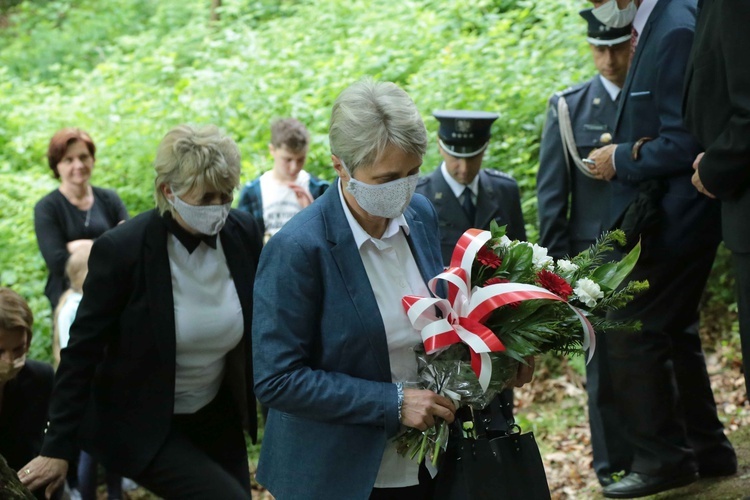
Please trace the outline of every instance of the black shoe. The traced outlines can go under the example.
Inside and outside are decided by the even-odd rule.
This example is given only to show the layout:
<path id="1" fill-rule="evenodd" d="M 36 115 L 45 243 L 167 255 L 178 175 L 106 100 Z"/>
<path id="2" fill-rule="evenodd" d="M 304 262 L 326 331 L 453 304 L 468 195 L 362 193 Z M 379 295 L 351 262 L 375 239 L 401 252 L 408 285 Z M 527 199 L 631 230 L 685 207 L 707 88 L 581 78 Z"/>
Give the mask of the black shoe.
<path id="1" fill-rule="evenodd" d="M 733 463 L 718 465 L 714 467 L 701 467 L 698 473 L 703 478 L 711 477 L 715 477 L 734 476 L 737 472 L 737 462 Z"/>
<path id="2" fill-rule="evenodd" d="M 636 472 L 631 472 L 624 477 L 621 481 L 613 483 L 603 489 L 603 496 L 607 498 L 636 498 L 651 495 L 690 484 L 697 480 L 698 476 L 695 472 L 689 474 L 671 477 L 648 475 Z"/>
<path id="3" fill-rule="evenodd" d="M 736 458 L 732 461 L 727 461 L 723 463 L 718 463 L 699 467 L 699 474 L 701 478 L 714 478 L 735 475 L 737 472 L 737 463 Z"/>

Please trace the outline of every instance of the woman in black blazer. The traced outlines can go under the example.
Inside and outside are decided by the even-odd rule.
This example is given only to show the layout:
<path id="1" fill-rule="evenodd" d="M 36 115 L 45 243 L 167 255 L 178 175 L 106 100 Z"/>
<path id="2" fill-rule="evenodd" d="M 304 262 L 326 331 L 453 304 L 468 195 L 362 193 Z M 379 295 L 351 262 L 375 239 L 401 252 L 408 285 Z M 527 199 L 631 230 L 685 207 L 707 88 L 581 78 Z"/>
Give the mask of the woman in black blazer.
<path id="1" fill-rule="evenodd" d="M 83 295 L 67 349 L 63 350 L 50 409 L 50 426 L 40 455 L 18 473 L 23 483 L 33 490 L 47 484 L 51 492 L 64 480 L 68 461 L 75 458 L 78 447 L 94 455 L 108 470 L 119 472 L 165 498 L 250 498 L 250 485 L 243 426 L 255 442 L 257 423 L 252 378 L 250 333 L 253 281 L 263 240 L 252 216 L 229 208 L 240 177 L 240 156 L 235 142 L 212 126 L 198 128 L 182 125 L 170 131 L 160 143 L 155 162 L 155 197 L 158 208 L 140 215 L 101 236 L 93 245 Z"/>

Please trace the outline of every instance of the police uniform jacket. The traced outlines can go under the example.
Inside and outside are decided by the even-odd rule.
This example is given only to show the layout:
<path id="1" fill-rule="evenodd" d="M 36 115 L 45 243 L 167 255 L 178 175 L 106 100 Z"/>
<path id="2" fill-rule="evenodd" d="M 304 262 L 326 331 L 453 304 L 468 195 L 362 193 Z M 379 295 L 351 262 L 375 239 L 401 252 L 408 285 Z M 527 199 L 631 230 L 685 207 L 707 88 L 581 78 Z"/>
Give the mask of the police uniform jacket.
<path id="1" fill-rule="evenodd" d="M 437 211 L 439 220 L 441 249 L 444 265 L 449 265 L 454 246 L 465 231 L 470 228 L 489 229 L 491 221 L 495 220 L 499 225 L 507 225 L 507 236 L 512 239 L 526 240 L 526 236 L 518 186 L 515 180 L 508 174 L 492 169 L 481 169 L 479 173 L 478 194 L 476 202 L 476 212 L 474 221 L 469 219 L 462 207 L 460 200 L 456 197 L 444 178 L 439 167 L 434 172 L 420 179 L 416 191 L 430 200 Z"/>
<path id="2" fill-rule="evenodd" d="M 603 214 L 608 208 L 610 192 L 610 183 L 588 177 L 578 170 L 561 139 L 558 111 L 558 103 L 561 96 L 567 101 L 577 151 L 580 158 L 586 158 L 593 149 L 601 147 L 611 142 L 617 107 L 598 76 L 554 95 L 549 100 L 547 117 L 541 141 L 540 164 L 537 176 L 537 193 L 540 228 L 540 244 L 548 248 L 549 254 L 555 257 L 572 256 L 589 247 L 606 228 Z"/>

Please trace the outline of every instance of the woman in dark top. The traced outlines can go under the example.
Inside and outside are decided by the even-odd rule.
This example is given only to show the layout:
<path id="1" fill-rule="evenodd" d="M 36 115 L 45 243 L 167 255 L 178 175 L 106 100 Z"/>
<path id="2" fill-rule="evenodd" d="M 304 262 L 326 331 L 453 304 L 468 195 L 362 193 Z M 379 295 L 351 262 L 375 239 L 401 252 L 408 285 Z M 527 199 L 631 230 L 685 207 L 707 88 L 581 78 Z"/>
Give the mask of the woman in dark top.
<path id="1" fill-rule="evenodd" d="M 48 407 L 53 385 L 54 372 L 49 364 L 26 359 L 31 340 L 33 319 L 32 312 L 22 297 L 9 288 L 0 287 L 0 453 L 6 460 L 9 466 L 17 471 L 40 452 L 47 421 Z M 44 498 L 44 494 L 38 494 L 36 498 Z"/>
<path id="2" fill-rule="evenodd" d="M 62 293 L 68 286 L 64 274 L 65 263 L 72 251 L 79 247 L 90 246 L 95 238 L 128 218 L 128 213 L 123 203 L 114 191 L 95 187 L 89 183 L 95 162 L 95 145 L 88 133 L 76 128 L 65 128 L 55 133 L 50 142 L 47 154 L 49 165 L 54 174 L 60 181 L 60 186 L 40 200 L 35 207 L 34 217 L 37 241 L 47 266 L 49 274 L 45 292 L 54 310 Z"/>

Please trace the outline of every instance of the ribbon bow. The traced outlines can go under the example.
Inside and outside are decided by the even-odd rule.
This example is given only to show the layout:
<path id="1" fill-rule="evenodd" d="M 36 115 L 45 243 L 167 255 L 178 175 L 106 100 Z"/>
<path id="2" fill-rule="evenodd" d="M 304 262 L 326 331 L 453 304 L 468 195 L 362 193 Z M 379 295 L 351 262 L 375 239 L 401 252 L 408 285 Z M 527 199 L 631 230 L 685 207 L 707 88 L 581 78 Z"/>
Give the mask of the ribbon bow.
<path id="1" fill-rule="evenodd" d="M 567 303 L 564 299 L 541 287 L 518 283 L 496 284 L 471 290 L 471 270 L 477 253 L 491 238 L 491 232 L 470 228 L 460 238 L 453 253 L 450 267 L 430 280 L 428 286 L 433 296 L 427 298 L 410 295 L 403 297 L 402 304 L 412 325 L 419 331 L 427 354 L 433 354 L 453 344 L 462 342 L 468 346 L 471 354 L 471 366 L 482 388 L 486 392 L 491 379 L 492 367 L 489 353 L 506 350 L 501 341 L 483 322 L 495 309 L 507 304 L 535 299 L 555 300 Z M 580 320 L 584 331 L 583 349 L 589 349 L 589 361 L 594 351 L 594 331 L 584 314 L 576 308 L 568 304 Z M 441 281 L 447 285 L 448 299 L 437 298 L 437 287 Z"/>

